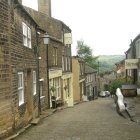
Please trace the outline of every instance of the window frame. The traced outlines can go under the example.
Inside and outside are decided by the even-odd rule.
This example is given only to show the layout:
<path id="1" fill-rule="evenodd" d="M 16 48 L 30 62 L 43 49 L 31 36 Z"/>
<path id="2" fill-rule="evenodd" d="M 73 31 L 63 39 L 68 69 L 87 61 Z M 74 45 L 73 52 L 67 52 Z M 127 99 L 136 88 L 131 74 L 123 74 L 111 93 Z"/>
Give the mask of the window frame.
<path id="1" fill-rule="evenodd" d="M 53 61 L 54 65 L 57 65 L 58 64 L 57 60 L 58 62 L 57 58 L 58 54 L 58 50 L 55 46 L 53 49 Z"/>
<path id="2" fill-rule="evenodd" d="M 36 71 L 33 71 L 33 95 L 36 95 L 37 94 L 37 90 L 36 85 L 37 87 L 36 76 Z"/>
<path id="3" fill-rule="evenodd" d="M 31 29 L 23 22 L 22 21 L 22 26 L 23 40 L 23 44 L 25 47 L 32 48 L 31 37 Z"/>
<path id="4" fill-rule="evenodd" d="M 23 104 L 24 104 L 24 77 L 22 76 L 24 76 L 23 72 L 18 72 L 18 94 L 19 106 Z M 20 77 L 20 75 L 21 75 L 21 76 Z"/>

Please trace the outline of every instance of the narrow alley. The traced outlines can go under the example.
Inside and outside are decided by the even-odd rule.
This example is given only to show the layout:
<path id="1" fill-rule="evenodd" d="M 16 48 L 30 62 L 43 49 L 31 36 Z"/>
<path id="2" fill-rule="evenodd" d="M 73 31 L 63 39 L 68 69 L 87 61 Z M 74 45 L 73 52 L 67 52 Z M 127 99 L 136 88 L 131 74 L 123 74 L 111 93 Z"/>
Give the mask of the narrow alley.
<path id="1" fill-rule="evenodd" d="M 15 140 L 139 140 L 140 138 L 140 126 L 134 122 L 128 120 L 122 117 L 118 114 L 117 114 L 113 99 L 109 97 L 107 98 L 100 98 L 97 100 L 82 103 L 77 105 L 72 108 L 68 108 L 63 110 L 58 111 L 52 115 L 42 120 L 41 121 L 38 125 L 32 126 L 23 133 L 14 139 Z"/>

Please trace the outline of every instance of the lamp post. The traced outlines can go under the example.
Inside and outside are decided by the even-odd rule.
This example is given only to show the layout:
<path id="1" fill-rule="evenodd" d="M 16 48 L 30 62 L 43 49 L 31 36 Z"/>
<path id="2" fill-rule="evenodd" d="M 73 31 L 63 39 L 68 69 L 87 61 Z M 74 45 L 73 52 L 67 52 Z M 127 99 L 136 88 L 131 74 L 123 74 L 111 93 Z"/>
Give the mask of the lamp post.
<path id="1" fill-rule="evenodd" d="M 47 75 L 48 89 L 48 106 L 50 109 L 50 98 L 49 85 L 49 73 L 48 60 L 48 50 L 50 38 L 49 34 L 46 32 L 43 37 L 44 44 L 46 45 L 46 63 Z"/>

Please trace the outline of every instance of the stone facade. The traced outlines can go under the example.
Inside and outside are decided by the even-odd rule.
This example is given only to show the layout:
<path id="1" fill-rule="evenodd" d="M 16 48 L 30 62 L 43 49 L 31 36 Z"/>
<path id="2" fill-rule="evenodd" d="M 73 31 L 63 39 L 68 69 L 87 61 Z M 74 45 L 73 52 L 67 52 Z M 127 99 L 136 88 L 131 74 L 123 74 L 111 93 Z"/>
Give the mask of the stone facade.
<path id="1" fill-rule="evenodd" d="M 1 18 L 0 25 L 0 111 L 0 133 L 0 138 L 18 130 L 22 128 L 32 121 L 32 120 L 40 115 L 41 111 L 48 109 L 51 105 L 51 99 L 52 93 L 51 88 L 52 82 L 56 89 L 55 94 L 58 97 L 58 90 L 61 101 L 65 100 L 68 105 L 73 97 L 72 76 L 71 45 L 64 45 L 64 33 L 70 33 L 71 29 L 63 23 L 63 22 L 53 18 L 49 15 L 34 10 L 21 5 L 20 1 L 16 0 L 0 0 L 0 12 Z M 48 45 L 45 45 L 42 38 L 46 32 L 47 31 L 50 37 L 50 41 Z M 64 91 L 69 93 L 70 100 L 66 100 Z M 65 86 L 70 84 L 69 88 L 64 90 L 64 86 Z M 25 26 L 27 30 L 25 32 Z M 64 59 L 62 60 L 62 55 Z"/>
<path id="2" fill-rule="evenodd" d="M 37 41 L 36 35 L 37 25 L 35 21 L 29 15 L 17 0 L 2 0 L 0 3 L 1 22 L 0 31 L 1 32 L 0 37 L 0 72 L 1 70 L 0 77 L 0 114 L 1 120 L 0 125 L 1 136 L 14 131 L 28 124 L 29 121 L 38 116 L 38 94 L 37 89 L 38 91 L 37 84 L 36 82 L 36 93 L 37 94 L 33 95 L 33 72 L 35 72 L 37 77 L 37 56 L 35 51 L 37 44 L 36 39 Z M 24 46 L 23 41 L 23 22 L 30 28 L 31 34 L 31 48 Z M 23 97 L 19 98 L 19 73 L 22 73 L 22 85 Z M 20 103 L 21 98 L 22 98 L 22 103 Z"/>
<path id="3" fill-rule="evenodd" d="M 76 56 L 73 56 L 72 59 L 72 72 L 74 76 L 73 77 L 73 94 L 74 102 L 78 102 L 82 101 L 82 96 L 86 93 L 84 93 L 85 91 L 85 87 L 84 89 L 85 85 L 85 74 L 84 76 L 85 72 L 85 64 L 83 60 Z"/>
<path id="4" fill-rule="evenodd" d="M 65 45 L 64 42 L 64 34 L 67 33 L 71 33 L 71 29 L 66 25 L 62 22 L 47 15 L 39 11 L 39 12 L 36 11 L 30 8 L 26 7 L 26 9 L 37 22 L 42 29 L 46 30 L 50 37 L 50 41 L 48 47 L 48 58 L 49 74 L 49 78 L 50 82 L 49 87 L 50 100 L 51 98 L 51 96 L 56 94 L 56 93 L 51 91 L 51 87 L 54 86 L 54 82 L 56 85 L 58 79 L 61 81 L 59 87 L 60 85 L 61 90 L 58 91 L 61 93 L 60 98 L 66 103 L 69 101 L 67 100 L 66 99 L 66 92 L 69 90 L 64 90 L 64 88 L 63 88 L 66 84 L 69 85 L 69 89 L 71 97 L 72 97 L 72 72 L 71 49 L 71 45 Z M 69 81 L 68 83 L 65 81 Z M 40 55 L 42 55 L 41 53 Z M 51 104 L 51 100 L 50 101 Z"/>
<path id="5" fill-rule="evenodd" d="M 11 92 L 11 77 L 10 70 L 11 72 L 10 57 L 10 45 L 9 36 L 10 32 L 9 21 L 10 23 L 9 14 L 10 12 L 8 0 L 2 0 L 0 3 L 0 23 L 0 137 L 1 137 L 7 133 L 7 132 L 11 131 L 13 123 L 13 116 L 11 108 L 11 97 L 12 99 Z"/>
<path id="6" fill-rule="evenodd" d="M 85 95 L 83 96 L 86 100 L 90 100 L 95 99 L 98 97 L 97 88 L 97 81 L 98 83 L 97 75 L 97 71 L 92 68 L 87 64 L 85 64 L 85 78 L 86 76 L 85 85 Z"/>

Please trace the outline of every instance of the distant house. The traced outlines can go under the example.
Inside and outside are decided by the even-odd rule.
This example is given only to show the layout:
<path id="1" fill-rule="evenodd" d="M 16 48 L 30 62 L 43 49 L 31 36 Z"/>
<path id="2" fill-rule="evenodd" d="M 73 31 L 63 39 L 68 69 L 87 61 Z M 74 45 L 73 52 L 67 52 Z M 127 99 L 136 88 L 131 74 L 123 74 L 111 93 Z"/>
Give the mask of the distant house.
<path id="1" fill-rule="evenodd" d="M 96 99 L 98 97 L 97 88 L 97 81 L 98 83 L 97 74 L 97 70 L 96 70 L 92 68 L 87 64 L 85 64 L 85 80 L 86 78 L 85 83 L 85 92 L 83 97 L 84 99 L 82 100 L 86 99 L 84 100 L 89 100 Z"/>
<path id="2" fill-rule="evenodd" d="M 72 64 L 73 80 L 73 98 L 75 103 L 78 102 L 82 101 L 83 100 L 82 97 L 85 93 L 85 87 L 84 89 L 85 85 L 85 63 L 82 59 L 77 56 L 73 56 L 72 59 Z"/>

